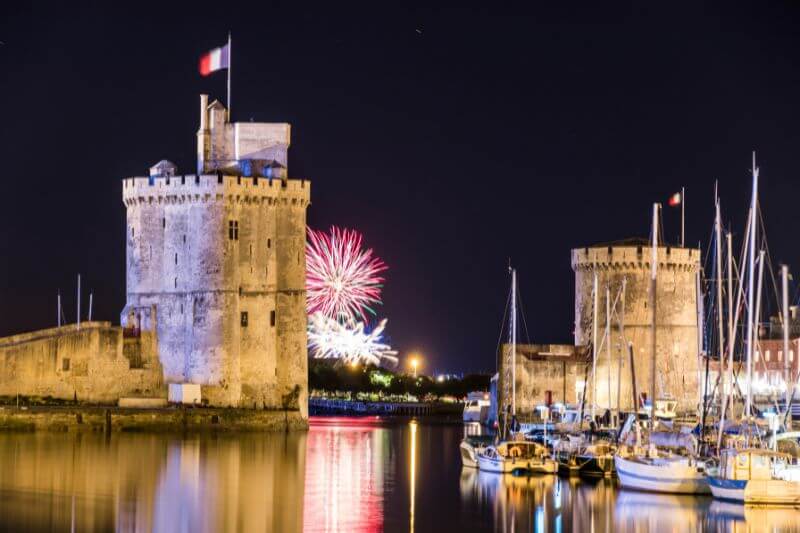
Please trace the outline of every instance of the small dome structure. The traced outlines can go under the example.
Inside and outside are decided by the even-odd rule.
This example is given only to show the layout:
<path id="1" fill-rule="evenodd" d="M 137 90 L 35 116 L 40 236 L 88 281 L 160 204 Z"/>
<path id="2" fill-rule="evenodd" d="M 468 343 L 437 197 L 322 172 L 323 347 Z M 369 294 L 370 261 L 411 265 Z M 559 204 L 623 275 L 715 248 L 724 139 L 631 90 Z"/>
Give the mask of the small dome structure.
<path id="1" fill-rule="evenodd" d="M 175 175 L 177 171 L 177 166 L 169 160 L 161 160 L 150 168 L 149 172 L 151 177 L 171 177 Z"/>

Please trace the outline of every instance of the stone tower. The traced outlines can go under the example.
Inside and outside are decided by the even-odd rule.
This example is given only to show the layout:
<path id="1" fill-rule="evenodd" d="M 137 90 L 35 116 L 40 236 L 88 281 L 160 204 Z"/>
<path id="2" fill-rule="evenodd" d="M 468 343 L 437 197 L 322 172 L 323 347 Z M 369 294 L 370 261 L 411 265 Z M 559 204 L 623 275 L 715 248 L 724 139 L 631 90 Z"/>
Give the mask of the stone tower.
<path id="1" fill-rule="evenodd" d="M 201 96 L 197 175 L 179 176 L 173 163 L 162 161 L 151 168 L 149 176 L 123 180 L 123 201 L 127 209 L 127 304 L 120 316 L 123 326 L 157 332 L 158 352 L 166 382 L 201 384 L 202 397 L 212 405 L 248 407 L 299 407 L 304 417 L 307 413 L 307 353 L 305 296 L 305 253 L 306 212 L 310 199 L 310 182 L 287 178 L 287 153 L 290 142 L 289 124 L 229 123 L 224 105 Z"/>
<path id="2" fill-rule="evenodd" d="M 649 285 L 652 250 L 646 241 L 624 241 L 571 250 L 571 262 L 575 275 L 575 344 L 583 347 L 592 343 L 593 277 L 598 273 L 598 346 L 604 333 L 606 324 L 606 287 L 610 286 L 612 306 L 624 278 L 626 282 L 624 309 L 624 342 L 620 337 L 617 318 L 612 319 L 610 365 L 605 345 L 598 353 L 596 402 L 601 411 L 617 405 L 617 377 L 621 374 L 620 401 L 621 409 L 632 409 L 631 373 L 626 341 L 633 342 L 637 393 L 646 392 L 649 396 L 651 373 L 651 316 L 649 306 Z M 694 410 L 699 402 L 698 393 L 699 373 L 696 275 L 700 266 L 700 249 L 661 246 L 658 250 L 657 321 L 657 389 L 659 398 L 668 397 L 678 400 L 678 410 Z M 592 376 L 588 377 L 587 404 L 592 402 Z M 621 314 L 622 304 L 617 302 L 617 312 Z M 621 354 L 622 358 L 621 373 L 619 363 Z M 609 403 L 609 376 L 611 385 Z"/>

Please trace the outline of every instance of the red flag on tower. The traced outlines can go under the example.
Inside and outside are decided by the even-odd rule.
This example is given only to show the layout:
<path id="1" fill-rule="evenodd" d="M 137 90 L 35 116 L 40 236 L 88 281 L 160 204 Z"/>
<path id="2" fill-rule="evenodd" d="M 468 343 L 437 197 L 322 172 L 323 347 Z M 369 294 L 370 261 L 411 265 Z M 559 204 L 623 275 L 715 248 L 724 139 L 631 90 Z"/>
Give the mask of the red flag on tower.
<path id="1" fill-rule="evenodd" d="M 672 207 L 677 206 L 682 204 L 682 194 L 683 193 L 677 192 L 670 197 L 668 201 L 668 205 Z"/>

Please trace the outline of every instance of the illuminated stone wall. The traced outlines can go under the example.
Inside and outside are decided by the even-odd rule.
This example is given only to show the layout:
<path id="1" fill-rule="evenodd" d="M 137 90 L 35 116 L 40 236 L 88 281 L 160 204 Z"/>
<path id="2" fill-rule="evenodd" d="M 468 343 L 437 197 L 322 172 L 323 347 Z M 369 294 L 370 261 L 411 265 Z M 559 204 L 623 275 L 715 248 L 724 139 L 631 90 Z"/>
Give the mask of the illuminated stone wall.
<path id="1" fill-rule="evenodd" d="M 597 271 L 599 288 L 598 309 L 598 345 L 606 328 L 606 285 L 610 286 L 612 303 L 624 278 L 626 282 L 624 324 L 624 340 L 620 336 L 616 318 L 612 321 L 611 344 L 611 362 L 604 345 L 598 356 L 596 402 L 601 409 L 617 404 L 617 377 L 621 375 L 621 406 L 628 409 L 632 407 L 631 374 L 626 342 L 633 342 L 637 392 L 649 392 L 651 376 L 651 315 L 649 305 L 649 290 L 652 250 L 644 243 L 640 246 L 634 244 L 599 246 L 572 250 L 571 264 L 575 274 L 575 345 L 588 346 L 592 342 L 593 276 Z M 670 396 L 679 401 L 679 409 L 692 410 L 699 404 L 698 339 L 696 277 L 699 267 L 700 250 L 691 248 L 672 248 L 661 246 L 658 250 L 657 321 L 657 389 L 659 397 Z M 592 398 L 591 379 L 587 398 Z"/>
<path id="2" fill-rule="evenodd" d="M 146 332 L 135 338 L 123 338 L 123 330 L 106 322 L 84 322 L 78 328 L 75 324 L 7 337 L 0 339 L 0 396 L 36 396 L 95 403 L 116 403 L 119 397 L 135 396 L 166 397 L 161 368 L 155 349 L 154 334 Z"/>
<path id="3" fill-rule="evenodd" d="M 310 181 L 228 175 L 224 173 L 178 176 L 172 163 L 163 161 L 151 168 L 151 176 L 123 180 L 123 200 L 127 210 L 127 304 L 120 317 L 124 325 L 157 332 L 159 356 L 167 383 L 193 383 L 203 385 L 202 396 L 213 405 L 251 407 L 299 407 L 306 416 L 307 360 L 305 297 L 305 253 L 306 212 L 310 199 Z M 198 144 L 199 168 L 205 168 L 229 157 L 277 157 L 275 164 L 284 170 L 289 140 L 289 124 L 245 126 L 224 122 L 225 110 L 218 101 L 207 107 L 203 98 Z"/>

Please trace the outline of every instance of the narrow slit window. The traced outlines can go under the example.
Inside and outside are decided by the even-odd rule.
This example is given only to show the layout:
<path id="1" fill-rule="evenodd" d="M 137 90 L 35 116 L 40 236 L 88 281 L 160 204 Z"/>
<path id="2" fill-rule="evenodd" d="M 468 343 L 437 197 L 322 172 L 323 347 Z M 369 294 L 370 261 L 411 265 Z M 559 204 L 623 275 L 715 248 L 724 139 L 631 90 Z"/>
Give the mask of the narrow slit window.
<path id="1" fill-rule="evenodd" d="M 270 313 L 270 324 L 273 328 L 275 326 L 276 320 L 276 314 L 275 310 L 272 310 Z"/>
<path id="2" fill-rule="evenodd" d="M 237 241 L 239 237 L 239 225 L 238 221 L 234 220 L 229 220 L 229 240 Z"/>
<path id="3" fill-rule="evenodd" d="M 247 327 L 248 325 L 248 312 L 244 311 L 242 313 L 241 311 L 240 321 L 241 327 Z"/>

